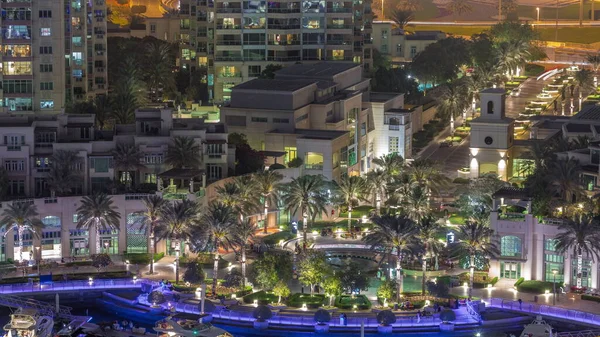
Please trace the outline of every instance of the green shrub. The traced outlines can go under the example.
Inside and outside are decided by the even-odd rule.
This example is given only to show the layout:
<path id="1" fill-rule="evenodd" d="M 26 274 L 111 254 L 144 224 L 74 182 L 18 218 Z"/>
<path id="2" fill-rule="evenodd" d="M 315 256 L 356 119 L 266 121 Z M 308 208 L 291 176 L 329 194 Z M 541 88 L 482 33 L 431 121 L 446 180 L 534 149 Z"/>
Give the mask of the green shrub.
<path id="1" fill-rule="evenodd" d="M 278 300 L 278 296 L 272 293 L 268 293 L 264 291 L 259 291 L 247 295 L 242 298 L 242 301 L 246 304 L 252 304 L 256 300 L 259 305 L 267 305 L 271 303 L 276 303 Z"/>
<path id="2" fill-rule="evenodd" d="M 331 319 L 331 315 L 327 310 L 323 309 L 319 309 L 315 312 L 314 317 L 315 322 L 316 322 L 320 324 L 329 322 Z"/>
<path id="3" fill-rule="evenodd" d="M 554 286 L 553 282 L 541 281 L 530 280 L 528 281 L 524 281 L 517 285 L 517 289 L 519 292 L 534 293 L 543 293 L 547 290 L 552 291 Z M 559 287 L 557 283 L 557 288 Z"/>
<path id="4" fill-rule="evenodd" d="M 494 286 L 495 286 L 495 285 L 499 280 L 499 279 L 497 276 L 493 278 L 490 282 L 491 285 Z"/>
<path id="5" fill-rule="evenodd" d="M 469 184 L 470 180 L 467 178 L 455 178 L 453 181 L 453 183 L 458 184 L 462 184 L 464 185 Z"/>
<path id="6" fill-rule="evenodd" d="M 582 294 L 581 297 L 582 300 L 587 300 L 591 301 L 598 302 L 600 303 L 600 297 L 596 296 L 594 296 Z"/>
<path id="7" fill-rule="evenodd" d="M 453 310 L 448 309 L 444 309 L 440 314 L 440 320 L 442 320 L 444 322 L 448 322 L 456 320 L 456 315 Z"/>
<path id="8" fill-rule="evenodd" d="M 165 256 L 165 253 L 163 252 L 159 253 L 155 253 L 154 256 L 154 260 L 155 262 L 160 260 L 161 259 Z"/>
<path id="9" fill-rule="evenodd" d="M 377 315 L 377 319 L 378 323 L 384 326 L 388 326 L 395 323 L 396 321 L 396 317 L 394 313 L 390 310 L 383 310 L 385 311 L 380 311 Z"/>
<path id="10" fill-rule="evenodd" d="M 280 169 L 284 169 L 286 168 L 283 164 L 275 163 L 269 166 L 269 171 L 271 171 Z"/>
<path id="11" fill-rule="evenodd" d="M 335 307 L 348 310 L 350 309 L 354 309 L 354 304 L 358 310 L 367 310 L 371 308 L 371 304 L 368 298 L 364 295 L 355 295 L 353 299 L 351 295 L 341 295 L 336 298 L 335 303 Z"/>
<path id="12" fill-rule="evenodd" d="M 288 301 L 288 305 L 292 307 L 302 307 L 305 303 L 308 308 L 315 309 L 321 307 L 323 304 L 325 299 L 325 295 L 321 294 L 315 294 L 312 296 L 309 294 L 305 294 L 297 293 L 292 295 Z"/>
<path id="13" fill-rule="evenodd" d="M 286 241 L 292 239 L 296 237 L 297 236 L 290 231 L 282 231 L 272 234 L 268 235 L 263 238 L 263 242 L 267 245 L 274 245 L 279 244 L 280 240 Z"/>
<path id="14" fill-rule="evenodd" d="M 264 321 L 271 318 L 272 316 L 272 312 L 270 308 L 266 306 L 262 305 L 261 305 L 254 309 L 253 313 L 253 317 L 259 321 Z"/>
<path id="15" fill-rule="evenodd" d="M 524 277 L 520 277 L 514 284 L 515 287 L 519 286 L 519 285 L 525 281 Z"/>
<path id="16" fill-rule="evenodd" d="M 291 168 L 296 168 L 302 166 L 303 162 L 303 161 L 301 158 L 297 157 L 289 161 L 288 162 L 288 167 Z"/>
<path id="17" fill-rule="evenodd" d="M 144 264 L 149 264 L 150 260 L 149 254 L 145 253 L 129 253 L 124 255 L 125 260 L 132 264 L 138 265 L 139 264 L 146 265 Z"/>

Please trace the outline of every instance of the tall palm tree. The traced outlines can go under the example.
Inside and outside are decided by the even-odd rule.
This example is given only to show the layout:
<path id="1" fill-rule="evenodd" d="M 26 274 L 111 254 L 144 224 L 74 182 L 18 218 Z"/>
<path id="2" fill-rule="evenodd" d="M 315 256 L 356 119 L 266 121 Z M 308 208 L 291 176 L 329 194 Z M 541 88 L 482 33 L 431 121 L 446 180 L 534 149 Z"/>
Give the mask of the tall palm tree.
<path id="1" fill-rule="evenodd" d="M 175 85 L 174 78 L 173 65 L 171 45 L 162 41 L 158 40 L 156 42 L 150 43 L 146 46 L 146 61 L 153 66 L 147 68 L 145 74 L 145 80 L 149 91 L 155 102 L 159 99 L 159 92 L 164 92 L 171 88 Z"/>
<path id="2" fill-rule="evenodd" d="M 325 189 L 326 183 L 322 175 L 305 175 L 294 179 L 289 183 L 284 185 L 283 202 L 287 211 L 294 213 L 300 210 L 303 221 L 304 241 L 307 241 L 308 218 L 325 212 L 325 206 L 327 202 L 327 197 Z"/>
<path id="3" fill-rule="evenodd" d="M 83 160 L 75 151 L 59 150 L 55 150 L 50 158 L 50 171 L 47 178 L 47 183 L 52 195 L 64 196 L 72 193 L 72 189 L 78 186 L 82 183 L 83 177 L 81 167 Z"/>
<path id="4" fill-rule="evenodd" d="M 19 255 L 19 262 L 23 262 L 23 236 L 26 231 L 31 231 L 37 238 L 39 235 L 44 225 L 38 217 L 37 207 L 34 205 L 27 202 L 13 202 L 12 204 L 8 204 L 6 210 L 5 208 L 2 214 L 3 217 L 0 223 L 0 225 L 7 232 L 10 230 L 16 231 L 18 237 Z"/>
<path id="5" fill-rule="evenodd" d="M 115 170 L 120 172 L 119 180 L 122 181 L 124 180 L 127 187 L 131 187 L 132 181 L 135 185 L 136 177 L 136 172 L 146 167 L 143 163 L 144 153 L 140 151 L 138 147 L 134 145 L 130 145 L 122 143 L 118 143 L 116 147 L 112 152 L 114 165 Z"/>
<path id="6" fill-rule="evenodd" d="M 566 159 L 558 160 L 553 162 L 549 168 L 548 176 L 551 184 L 550 188 L 555 194 L 559 194 L 563 200 L 565 204 L 571 202 L 574 196 L 576 198 L 583 195 L 583 188 L 580 183 L 580 179 L 581 167 L 576 159 L 569 157 Z"/>
<path id="7" fill-rule="evenodd" d="M 409 185 L 409 188 L 405 191 L 405 195 L 401 196 L 406 214 L 412 219 L 416 221 L 420 221 L 426 217 L 430 210 L 430 198 L 428 190 L 426 186 L 414 183 Z"/>
<path id="8" fill-rule="evenodd" d="M 400 6 L 390 6 L 387 10 L 388 14 L 388 18 L 392 20 L 400 29 L 404 29 L 407 24 L 414 19 L 414 11 L 408 8 Z"/>
<path id="9" fill-rule="evenodd" d="M 113 205 L 113 201 L 111 197 L 105 194 L 96 194 L 89 196 L 84 196 L 81 201 L 81 204 L 76 211 L 78 215 L 77 229 L 86 229 L 88 232 L 95 231 L 96 235 L 95 245 L 96 253 L 97 254 L 101 253 L 101 249 L 100 230 L 118 230 L 120 226 L 120 214 L 116 211 L 117 207 Z"/>
<path id="10" fill-rule="evenodd" d="M 403 287 L 402 262 L 404 258 L 415 255 L 419 252 L 419 247 L 416 238 L 417 229 L 413 221 L 406 217 L 389 215 L 371 217 L 374 227 L 363 239 L 373 250 L 378 249 L 383 249 L 386 254 L 395 254 L 397 259 L 396 265 L 397 299 L 399 303 Z"/>
<path id="11" fill-rule="evenodd" d="M 365 180 L 359 176 L 343 176 L 340 180 L 336 187 L 338 193 L 340 197 L 343 204 L 347 206 L 348 211 L 348 233 L 352 233 L 352 209 L 354 204 L 358 204 L 358 202 L 366 200 L 365 195 L 366 197 L 367 192 Z"/>
<path id="12" fill-rule="evenodd" d="M 179 283 L 179 258 L 181 243 L 189 240 L 195 233 L 192 231 L 194 223 L 197 219 L 197 213 L 198 207 L 195 202 L 188 200 L 184 200 L 171 203 L 166 203 L 161 212 L 162 214 L 162 220 L 156 229 L 156 233 L 160 239 L 170 239 L 176 248 L 175 278 L 175 282 Z"/>
<path id="13" fill-rule="evenodd" d="M 582 91 L 587 91 L 593 88 L 593 73 L 591 70 L 585 69 L 580 69 L 574 76 L 575 83 L 577 84 L 580 99 L 582 96 Z"/>
<path id="14" fill-rule="evenodd" d="M 200 145 L 191 137 L 177 136 L 172 139 L 171 145 L 169 143 L 167 154 L 165 158 L 165 163 L 175 168 L 196 168 L 200 166 L 202 162 Z"/>
<path id="15" fill-rule="evenodd" d="M 453 248 L 453 256 L 460 259 L 465 257 L 469 258 L 470 282 L 468 294 L 471 296 L 474 280 L 475 258 L 477 256 L 482 256 L 485 258 L 492 258 L 500 254 L 499 250 L 496 244 L 492 239 L 494 233 L 493 229 L 490 228 L 481 223 L 475 222 L 468 222 L 465 224 L 459 226 L 457 236 L 458 241 Z"/>
<path id="16" fill-rule="evenodd" d="M 426 159 L 415 159 L 410 165 L 408 169 L 408 173 L 413 180 L 423 186 L 427 186 L 428 192 L 439 193 L 441 189 L 449 186 L 450 182 L 449 178 L 444 175 L 439 164 L 439 163 Z"/>
<path id="17" fill-rule="evenodd" d="M 600 223 L 596 220 L 589 217 L 585 216 L 575 220 L 570 220 L 559 225 L 559 229 L 560 233 L 556 236 L 556 250 L 561 254 L 568 254 L 571 250 L 577 258 L 577 279 L 576 284 L 577 288 L 582 288 L 582 281 L 581 277 L 582 273 L 583 257 L 584 254 L 593 259 L 600 259 Z"/>
<path id="18" fill-rule="evenodd" d="M 447 9 L 452 13 L 458 16 L 471 12 L 473 9 L 469 1 L 467 0 L 452 0 L 447 4 Z M 456 21 L 457 17 L 455 17 Z"/>
<path id="19" fill-rule="evenodd" d="M 246 249 L 249 242 L 253 240 L 257 229 L 256 223 L 247 218 L 243 220 L 233 228 L 233 240 L 239 248 L 241 252 L 241 268 L 243 280 L 244 287 L 246 283 Z"/>
<path id="20" fill-rule="evenodd" d="M 454 118 L 458 116 L 467 108 L 468 104 L 466 97 L 468 96 L 464 85 L 460 84 L 447 84 L 442 94 L 439 96 L 437 109 L 437 113 L 443 120 L 450 120 L 452 129 L 453 131 L 454 123 Z"/>
<path id="21" fill-rule="evenodd" d="M 382 157 L 375 158 L 371 161 L 378 166 L 384 171 L 388 178 L 394 176 L 398 174 L 402 171 L 404 164 L 404 160 L 400 154 L 396 153 L 392 153 L 385 155 L 380 156 Z"/>
<path id="22" fill-rule="evenodd" d="M 207 239 L 206 241 L 212 245 L 214 256 L 213 275 L 212 294 L 216 298 L 219 261 L 220 256 L 219 249 L 222 248 L 231 247 L 235 238 L 232 231 L 233 231 L 236 224 L 236 218 L 234 213 L 234 209 L 219 201 L 210 204 L 208 208 L 201 218 L 198 224 L 200 232 L 204 233 L 204 234 Z"/>
<path id="23" fill-rule="evenodd" d="M 427 263 L 428 258 L 436 258 L 436 269 L 437 267 L 437 259 L 444 246 L 438 239 L 443 233 L 444 228 L 440 224 L 431 217 L 425 217 L 417 222 L 417 237 L 421 246 L 423 247 L 422 256 L 422 294 L 425 294 Z"/>
<path id="24" fill-rule="evenodd" d="M 592 70 L 597 73 L 600 68 L 600 53 L 596 53 L 594 54 L 588 54 L 586 58 L 588 63 L 592 66 Z"/>
<path id="25" fill-rule="evenodd" d="M 257 209 L 257 201 L 259 197 L 257 194 L 257 181 L 253 179 L 251 175 L 237 176 L 231 181 L 226 182 L 221 186 L 217 186 L 216 191 L 220 200 L 226 205 L 232 208 L 239 216 L 239 220 L 242 221 L 245 217 L 254 213 Z"/>
<path id="26" fill-rule="evenodd" d="M 283 175 L 275 171 L 262 171 L 254 174 L 253 179 L 256 183 L 258 189 L 263 200 L 264 212 L 264 233 L 268 233 L 268 224 L 267 220 L 269 207 L 277 207 L 279 194 L 282 186 L 281 181 L 283 179 Z"/>
<path id="27" fill-rule="evenodd" d="M 134 122 L 134 112 L 138 107 L 143 106 L 146 102 L 146 92 L 142 80 L 142 69 L 133 56 L 128 56 L 120 62 L 114 88 L 113 88 L 110 100 L 113 110 L 113 114 L 118 124 L 129 124 Z"/>
<path id="28" fill-rule="evenodd" d="M 366 184 L 367 189 L 372 197 L 373 197 L 374 205 L 376 209 L 377 215 L 380 215 L 381 203 L 382 203 L 386 193 L 386 189 L 388 181 L 388 177 L 384 170 L 378 168 L 367 173 Z"/>
<path id="29" fill-rule="evenodd" d="M 148 252 L 151 260 L 150 265 L 149 274 L 154 274 L 154 256 L 156 245 L 156 229 L 162 225 L 164 220 L 163 215 L 164 210 L 167 203 L 161 196 L 156 195 L 152 195 L 142 199 L 145 210 L 136 213 L 139 215 L 138 221 L 141 229 L 147 229 L 149 233 Z"/>

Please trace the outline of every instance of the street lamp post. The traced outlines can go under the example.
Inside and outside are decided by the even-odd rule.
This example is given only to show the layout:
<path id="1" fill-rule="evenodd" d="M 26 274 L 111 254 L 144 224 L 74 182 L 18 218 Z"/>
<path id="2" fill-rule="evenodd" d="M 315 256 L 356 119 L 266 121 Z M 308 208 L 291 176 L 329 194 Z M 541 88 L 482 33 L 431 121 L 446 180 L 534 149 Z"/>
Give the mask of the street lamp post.
<path id="1" fill-rule="evenodd" d="M 556 299 L 557 295 L 556 288 L 556 277 L 557 271 L 555 268 L 553 271 L 552 269 L 553 277 L 553 305 L 556 305 Z"/>
<path id="2" fill-rule="evenodd" d="M 39 278 L 41 276 L 40 273 L 41 254 L 41 247 L 37 246 L 35 247 L 36 253 L 36 260 L 37 272 Z"/>
<path id="3" fill-rule="evenodd" d="M 555 33 L 555 41 L 558 41 L 558 17 L 559 9 L 559 0 L 556 0 L 556 16 Z"/>
<path id="4" fill-rule="evenodd" d="M 540 8 L 538 7 L 536 7 L 537 16 L 537 20 L 539 23 L 540 19 Z"/>

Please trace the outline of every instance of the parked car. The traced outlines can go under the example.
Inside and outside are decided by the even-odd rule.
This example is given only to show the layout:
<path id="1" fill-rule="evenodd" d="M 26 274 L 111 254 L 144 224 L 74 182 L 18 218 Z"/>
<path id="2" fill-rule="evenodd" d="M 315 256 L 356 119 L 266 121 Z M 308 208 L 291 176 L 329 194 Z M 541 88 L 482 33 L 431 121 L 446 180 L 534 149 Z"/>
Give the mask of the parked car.
<path id="1" fill-rule="evenodd" d="M 443 141 L 441 142 L 440 143 L 440 147 L 452 147 L 453 145 L 454 144 L 450 141 Z"/>
<path id="2" fill-rule="evenodd" d="M 442 203 L 440 206 L 440 211 L 443 211 L 445 215 L 456 212 L 458 211 L 458 207 L 455 204 L 451 203 Z"/>

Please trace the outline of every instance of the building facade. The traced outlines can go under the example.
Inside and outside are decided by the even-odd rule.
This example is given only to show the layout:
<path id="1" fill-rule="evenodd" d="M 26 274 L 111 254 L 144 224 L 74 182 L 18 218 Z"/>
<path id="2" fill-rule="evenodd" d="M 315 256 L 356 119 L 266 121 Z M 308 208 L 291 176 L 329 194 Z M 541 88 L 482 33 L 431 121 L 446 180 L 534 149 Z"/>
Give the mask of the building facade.
<path id="1" fill-rule="evenodd" d="M 2 2 L 2 14 L 1 18 L 2 32 L 0 45 L 2 49 L 2 111 L 13 113 L 56 113 L 62 111 L 69 102 L 87 99 L 107 92 L 106 16 L 107 10 L 104 0 L 81 1 L 77 0 L 64 3 L 57 1 L 13 1 L 7 0 Z"/>
<path id="2" fill-rule="evenodd" d="M 403 95 L 398 93 L 373 93 L 369 91 L 369 79 L 363 78 L 361 66 L 353 63 L 323 62 L 310 65 L 302 64 L 290 66 L 276 72 L 275 79 L 255 79 L 241 84 L 233 88 L 230 103 L 221 107 L 221 119 L 227 126 L 229 131 L 246 134 L 249 142 L 254 149 L 265 151 L 270 163 L 286 164 L 297 157 L 301 158 L 307 174 L 322 174 L 331 179 L 336 179 L 343 175 L 364 174 L 370 169 L 372 159 L 393 152 L 401 154 L 405 158 L 411 158 L 412 115 L 420 109 L 403 109 Z"/>
<path id="3" fill-rule="evenodd" d="M 47 185 L 48 176 L 53 168 L 52 157 L 59 150 L 75 152 L 81 160 L 75 169 L 80 171 L 81 181 L 79 186 L 75 187 L 72 193 L 78 195 L 102 191 L 109 193 L 126 185 L 131 186 L 150 184 L 169 193 L 176 194 L 178 189 L 182 189 L 184 194 L 195 177 L 197 183 L 195 193 L 201 188 L 200 181 L 214 181 L 227 176 L 227 132 L 223 124 L 209 124 L 200 119 L 186 119 L 173 118 L 171 110 L 146 109 L 136 111 L 136 124 L 124 125 L 116 125 L 114 130 L 95 130 L 94 125 L 95 115 L 72 115 L 64 114 L 44 116 L 18 116 L 10 115 L 0 116 L 0 137 L 4 141 L 0 148 L 0 156 L 8 177 L 8 198 L 48 197 L 52 194 Z M 191 137 L 198 146 L 203 161 L 196 176 L 173 176 L 174 171 L 163 177 L 164 182 L 159 185 L 161 175 L 172 170 L 163 162 L 173 138 L 178 136 Z M 118 144 L 134 145 L 143 153 L 141 167 L 134 172 L 120 172 L 115 166 L 115 150 Z M 181 185 L 181 178 L 186 183 Z"/>
<path id="4" fill-rule="evenodd" d="M 371 45 L 372 16 L 370 0 L 318 1 L 311 0 L 295 1 L 277 1 L 273 2 L 242 0 L 229 1 L 197 0 L 180 0 L 181 31 L 180 36 L 181 66 L 188 69 L 207 68 L 208 76 L 209 96 L 216 103 L 228 101 L 231 97 L 231 88 L 242 82 L 258 77 L 268 64 L 290 65 L 297 62 L 340 61 L 350 61 L 364 66 L 365 71 L 369 71 L 372 62 Z"/>
<path id="5" fill-rule="evenodd" d="M 490 261 L 490 277 L 496 277 L 516 280 L 521 277 L 527 280 L 538 280 L 543 281 L 565 283 L 569 286 L 575 286 L 577 281 L 577 258 L 573 251 L 563 254 L 557 253 L 555 237 L 560 233 L 559 226 L 563 220 L 559 219 L 538 219 L 531 214 L 531 200 L 523 190 L 512 188 L 504 188 L 494 194 L 494 210 L 490 216 L 490 226 L 494 231 L 501 255 Z M 598 275 L 600 263 L 589 256 L 584 256 L 582 267 L 582 287 L 597 289 L 600 285 Z M 508 206 L 523 208 L 524 213 L 508 213 L 503 210 Z"/>
<path id="6" fill-rule="evenodd" d="M 411 62 L 414 57 L 420 52 L 424 50 L 428 45 L 446 37 L 446 34 L 440 31 L 417 31 L 413 33 L 408 33 L 401 29 L 394 28 L 395 23 L 388 21 L 374 21 L 372 35 L 373 48 L 377 49 L 381 54 L 389 56 L 392 62 L 397 64 L 402 63 Z"/>

